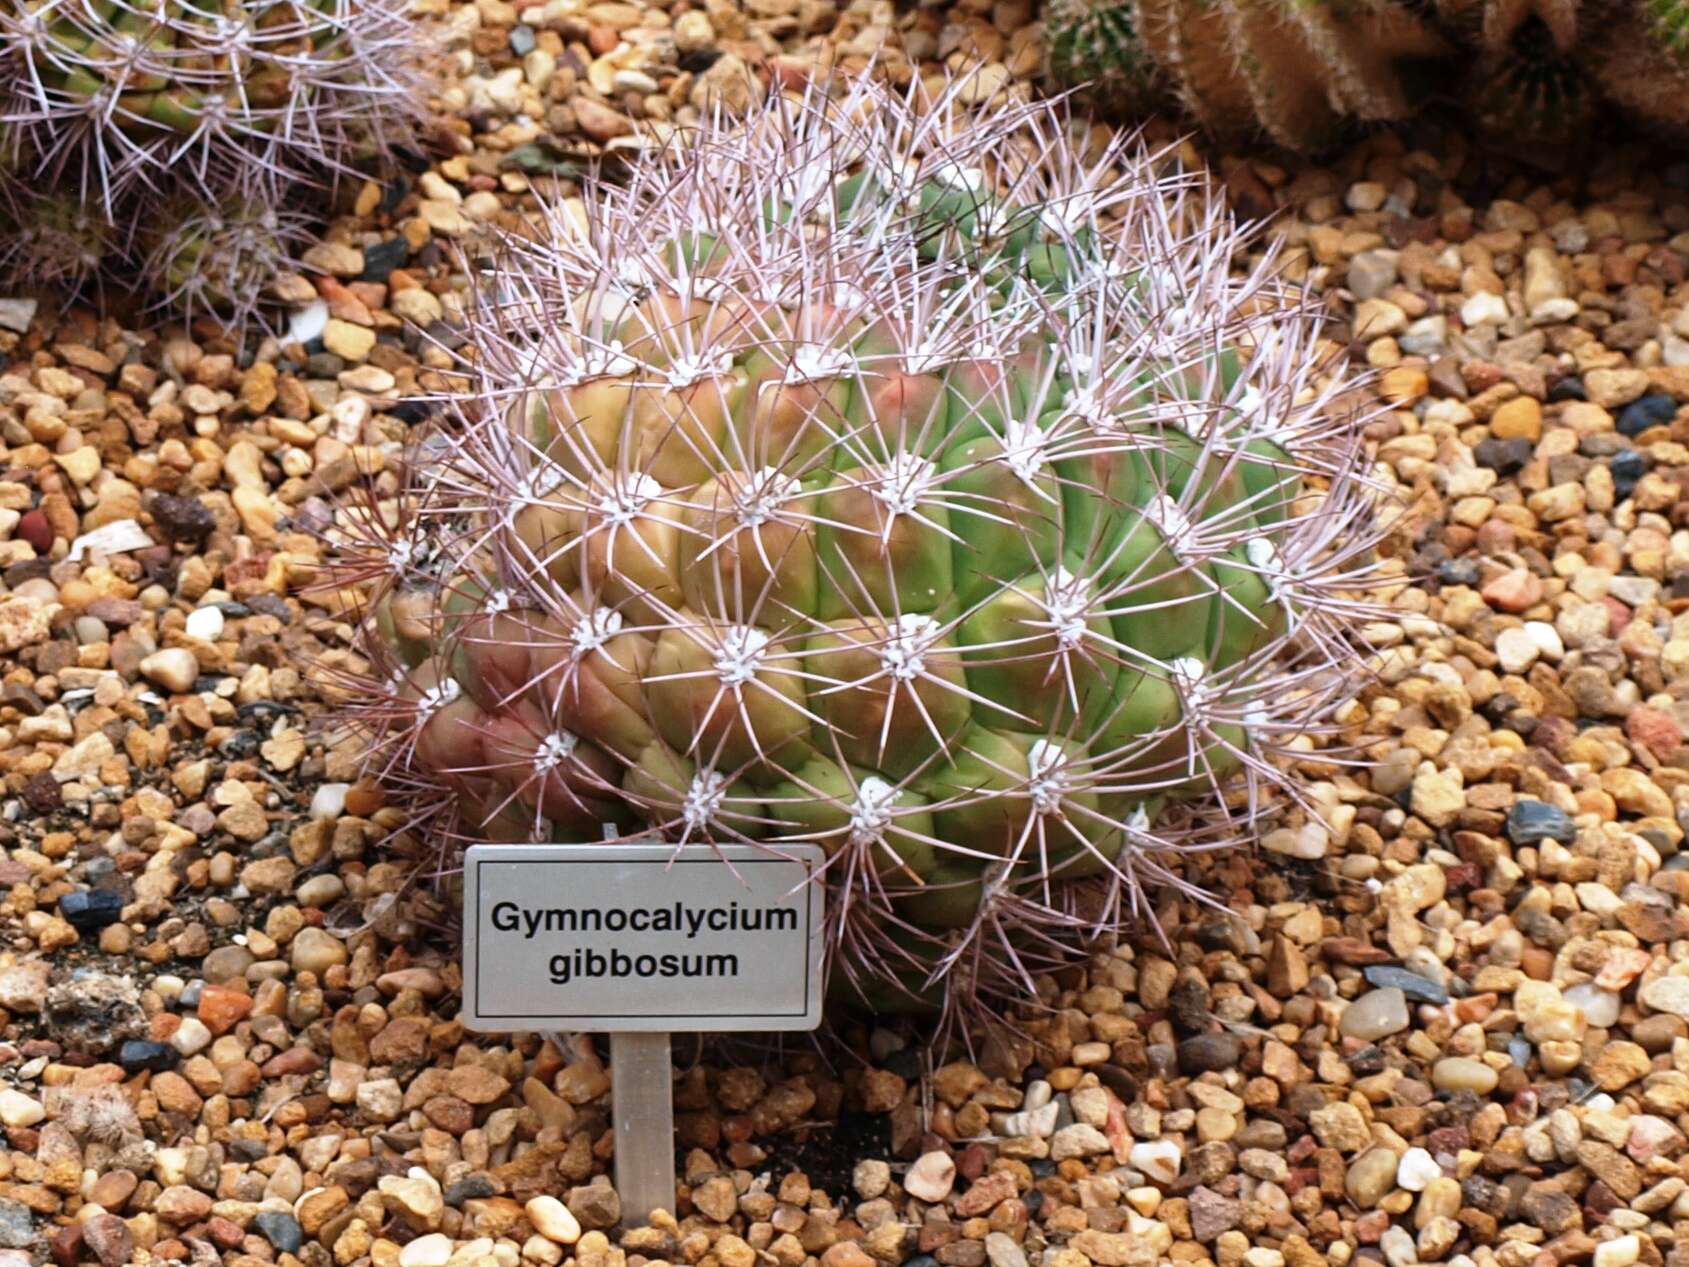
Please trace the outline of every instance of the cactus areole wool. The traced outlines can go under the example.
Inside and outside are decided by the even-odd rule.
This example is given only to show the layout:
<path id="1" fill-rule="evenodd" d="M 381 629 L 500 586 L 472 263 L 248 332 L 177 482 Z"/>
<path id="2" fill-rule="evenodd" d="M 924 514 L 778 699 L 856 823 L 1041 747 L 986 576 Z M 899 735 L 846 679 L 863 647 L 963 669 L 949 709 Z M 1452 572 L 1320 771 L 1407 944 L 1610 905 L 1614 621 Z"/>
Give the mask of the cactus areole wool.
<path id="1" fill-rule="evenodd" d="M 465 858 L 465 1025 L 491 1033 L 524 1030 L 622 1031 L 811 1029 L 819 1025 L 822 994 L 822 886 L 812 882 L 824 855 L 815 845 L 781 847 L 576 844 L 475 846 Z"/>

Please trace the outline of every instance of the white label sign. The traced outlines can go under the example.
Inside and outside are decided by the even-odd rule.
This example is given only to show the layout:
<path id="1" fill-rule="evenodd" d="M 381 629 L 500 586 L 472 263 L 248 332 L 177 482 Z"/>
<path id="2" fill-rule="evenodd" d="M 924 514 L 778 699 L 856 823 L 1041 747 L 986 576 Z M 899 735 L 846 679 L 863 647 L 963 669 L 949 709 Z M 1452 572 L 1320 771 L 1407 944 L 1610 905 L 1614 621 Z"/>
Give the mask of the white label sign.
<path id="1" fill-rule="evenodd" d="M 823 888 L 811 879 L 825 857 L 815 845 L 780 845 L 777 852 L 746 845 L 711 846 L 658 844 L 476 845 L 465 856 L 464 1025 L 481 1032 L 548 1030 L 608 1031 L 805 1030 L 819 1026 L 822 1002 Z"/>

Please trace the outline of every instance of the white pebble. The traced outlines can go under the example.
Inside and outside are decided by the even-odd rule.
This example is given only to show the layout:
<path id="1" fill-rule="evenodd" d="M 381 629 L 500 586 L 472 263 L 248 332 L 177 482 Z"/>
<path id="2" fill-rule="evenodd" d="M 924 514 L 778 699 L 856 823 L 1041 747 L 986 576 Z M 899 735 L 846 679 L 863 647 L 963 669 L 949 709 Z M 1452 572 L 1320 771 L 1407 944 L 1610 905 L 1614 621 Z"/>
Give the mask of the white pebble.
<path id="1" fill-rule="evenodd" d="M 1618 993 L 1602 989 L 1590 983 L 1583 983 L 1565 989 L 1563 996 L 1565 1001 L 1581 1009 L 1589 1026 L 1602 1029 L 1611 1029 L 1618 1020 L 1620 1008 L 1620 997 Z"/>
<path id="2" fill-rule="evenodd" d="M 329 310 L 326 302 L 319 299 L 291 315 L 289 322 L 289 338 L 302 344 L 307 343 L 321 336 L 327 325 L 329 318 Z"/>
<path id="3" fill-rule="evenodd" d="M 196 1054 L 210 1044 L 212 1037 L 207 1027 L 195 1016 L 185 1016 L 169 1041 L 171 1045 L 182 1055 L 189 1056 Z"/>
<path id="4" fill-rule="evenodd" d="M 920 1156 L 910 1167 L 903 1179 L 903 1188 L 908 1195 L 930 1204 L 942 1201 L 948 1196 L 954 1184 L 956 1169 L 954 1161 L 948 1153 L 936 1150 Z"/>
<path id="5" fill-rule="evenodd" d="M 1540 301 L 1531 308 L 1529 315 L 1529 323 L 1533 326 L 1560 324 L 1574 320 L 1579 314 L 1580 308 L 1576 300 L 1566 297 L 1558 297 Z"/>
<path id="6" fill-rule="evenodd" d="M 1169 1139 L 1134 1144 L 1129 1153 L 1128 1164 L 1146 1175 L 1151 1180 L 1164 1183 L 1173 1183 L 1178 1177 L 1182 1160 L 1181 1150 L 1178 1143 Z"/>
<path id="7" fill-rule="evenodd" d="M 526 1202 L 525 1211 L 530 1222 L 538 1233 L 554 1243 L 563 1244 L 573 1244 L 581 1238 L 582 1230 L 577 1219 L 559 1199 L 549 1195 L 540 1195 Z"/>
<path id="8" fill-rule="evenodd" d="M 180 647 L 161 650 L 146 656 L 139 664 L 140 671 L 149 681 L 174 693 L 184 693 L 191 689 L 199 674 L 200 668 L 197 659 L 191 651 Z"/>
<path id="9" fill-rule="evenodd" d="M 1046 1138 L 1054 1134 L 1056 1122 L 1059 1116 L 1060 1106 L 1053 1102 L 1048 1102 L 1038 1108 L 1000 1116 L 996 1120 L 994 1129 L 1001 1135 L 1012 1138 Z"/>
<path id="10" fill-rule="evenodd" d="M 1432 1180 L 1442 1175 L 1442 1169 L 1428 1151 L 1415 1146 L 1404 1153 L 1398 1165 L 1397 1186 L 1405 1190 L 1416 1192 L 1423 1191 Z"/>
<path id="11" fill-rule="evenodd" d="M 1552 660 L 1559 660 L 1564 654 L 1565 648 L 1559 633 L 1553 625 L 1543 621 L 1528 621 L 1523 626 L 1524 632 L 1529 635 L 1540 651 L 1542 655 Z"/>
<path id="12" fill-rule="evenodd" d="M 12 1128 L 27 1127 L 40 1122 L 45 1116 L 45 1109 L 37 1100 L 15 1089 L 8 1088 L 0 1092 L 0 1123 Z"/>
<path id="13" fill-rule="evenodd" d="M 1379 1239 L 1379 1245 L 1390 1267 L 1412 1267 L 1419 1262 L 1415 1244 L 1411 1234 L 1399 1225 L 1392 1225 L 1384 1230 Z"/>
<path id="14" fill-rule="evenodd" d="M 343 813 L 350 784 L 344 783 L 325 783 L 318 786 L 313 795 L 310 810 L 311 817 L 315 820 L 329 820 L 337 818 Z"/>
<path id="15" fill-rule="evenodd" d="M 1599 1243 L 1594 1249 L 1594 1267 L 1628 1267 L 1637 1262 L 1640 1252 L 1640 1242 L 1637 1234 L 1631 1233 Z"/>
<path id="16" fill-rule="evenodd" d="M 1538 659 L 1542 649 L 1528 631 L 1522 628 L 1511 627 L 1501 631 L 1496 637 L 1494 649 L 1503 670 L 1508 673 L 1521 674 L 1530 668 Z"/>
<path id="17" fill-rule="evenodd" d="M 453 1253 L 453 1243 L 450 1237 L 442 1233 L 431 1233 L 417 1238 L 407 1243 L 400 1251 L 398 1257 L 399 1267 L 445 1267 Z"/>
<path id="18" fill-rule="evenodd" d="M 189 636 L 202 641 L 214 641 L 222 634 L 226 621 L 223 613 L 216 605 L 197 608 L 187 616 L 185 626 L 186 632 Z"/>
<path id="19" fill-rule="evenodd" d="M 1505 323 L 1510 317 L 1505 297 L 1488 292 L 1479 292 L 1466 299 L 1461 305 L 1460 314 L 1463 325 L 1469 329 L 1478 326 Z"/>

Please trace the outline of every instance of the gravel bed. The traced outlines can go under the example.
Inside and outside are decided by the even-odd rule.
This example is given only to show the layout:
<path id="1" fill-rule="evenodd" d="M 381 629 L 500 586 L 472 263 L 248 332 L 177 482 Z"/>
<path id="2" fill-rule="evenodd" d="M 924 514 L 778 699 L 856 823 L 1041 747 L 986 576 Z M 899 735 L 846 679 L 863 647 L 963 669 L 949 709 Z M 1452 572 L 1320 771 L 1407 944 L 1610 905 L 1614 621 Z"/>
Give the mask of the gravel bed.
<path id="1" fill-rule="evenodd" d="M 1044 987 L 1048 1007 L 970 1050 L 932 1050 L 916 1026 L 849 1019 L 823 1044 L 744 1062 L 678 1045 L 679 1203 L 645 1229 L 619 1229 L 603 1047 L 465 1035 L 448 907 L 403 854 L 376 850 L 406 811 L 358 778 L 357 751 L 315 725 L 351 655 L 343 594 L 311 587 L 335 507 L 367 484 L 381 494 L 419 410 L 405 398 L 441 386 L 459 288 L 448 248 L 518 214 L 526 194 L 721 104 L 830 65 L 891 75 L 974 66 L 980 98 L 1025 90 L 1039 58 L 1032 11 L 1022 0 L 901 9 L 883 1 L 420 3 L 454 30 L 438 157 L 407 183 L 366 187 L 278 291 L 282 329 L 256 347 L 0 296 L 0 1228 L 0 1265 L 169 1262 L 396 1267 L 815 1267 L 1317 1267 L 1354 1262 L 1461 1267 L 1689 1267 L 1689 723 L 1689 166 L 1639 142 L 1580 177 L 1548 177 L 1474 150 L 1456 129 L 1372 138 L 1326 165 L 1202 154 L 1245 214 L 1264 216 L 1390 409 L 1372 427 L 1379 479 L 1401 507 L 1393 620 L 1367 627 L 1377 674 L 1341 719 L 1358 764 L 1308 746 L 1312 813 L 1192 872 L 1236 917 L 1167 897 L 1164 943 L 1144 929 Z"/>

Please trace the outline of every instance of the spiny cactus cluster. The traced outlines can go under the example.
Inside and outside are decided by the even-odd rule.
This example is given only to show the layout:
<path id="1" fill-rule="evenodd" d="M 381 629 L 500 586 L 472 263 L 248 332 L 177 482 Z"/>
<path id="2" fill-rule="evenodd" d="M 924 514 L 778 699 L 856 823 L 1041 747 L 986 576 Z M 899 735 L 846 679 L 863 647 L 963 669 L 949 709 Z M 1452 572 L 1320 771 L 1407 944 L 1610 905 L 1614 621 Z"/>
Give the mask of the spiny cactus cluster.
<path id="1" fill-rule="evenodd" d="M 695 138 L 640 156 L 626 186 L 589 186 L 584 218 L 556 206 L 483 275 L 465 335 L 478 356 L 458 420 L 416 454 L 410 489 L 343 542 L 341 584 L 368 587 L 367 673 L 346 687 L 376 766 L 416 803 L 433 788 L 432 834 L 447 851 L 470 839 L 598 841 L 604 828 L 680 841 L 823 845 L 835 985 L 882 1008 L 1024 995 L 1038 972 L 1145 908 L 1144 885 L 1178 881 L 1178 854 L 1246 837 L 1284 779 L 1276 757 L 1322 718 L 1342 684 L 1373 541 L 1354 424 L 1308 312 L 1263 268 L 1241 278 L 1228 272 L 1240 235 L 1206 187 L 1119 142 L 1088 152 L 1057 107 L 1009 105 L 971 118 L 950 92 L 922 103 L 859 84 L 769 100 L 741 126 L 711 120 Z"/>
<path id="2" fill-rule="evenodd" d="M 179 306 L 244 315 L 291 245 L 275 208 L 307 204 L 306 191 L 329 191 L 360 164 L 412 142 L 425 100 L 424 36 L 403 0 L 0 0 L 0 255 L 32 283 L 72 282 L 97 274 L 108 284 L 140 280 Z"/>
<path id="3" fill-rule="evenodd" d="M 1060 86 L 1086 85 L 1095 104 L 1115 114 L 1135 114 L 1170 99 L 1215 134 L 1236 139 L 1261 134 L 1294 149 L 1316 150 L 1332 143 L 1355 124 L 1406 118 L 1433 93 L 1447 95 L 1458 86 L 1480 120 L 1497 134 L 1564 142 L 1585 126 L 1602 98 L 1648 123 L 1679 130 L 1689 127 L 1689 4 L 1682 0 L 1365 0 L 1047 0 L 1044 14 L 1048 75 Z"/>

